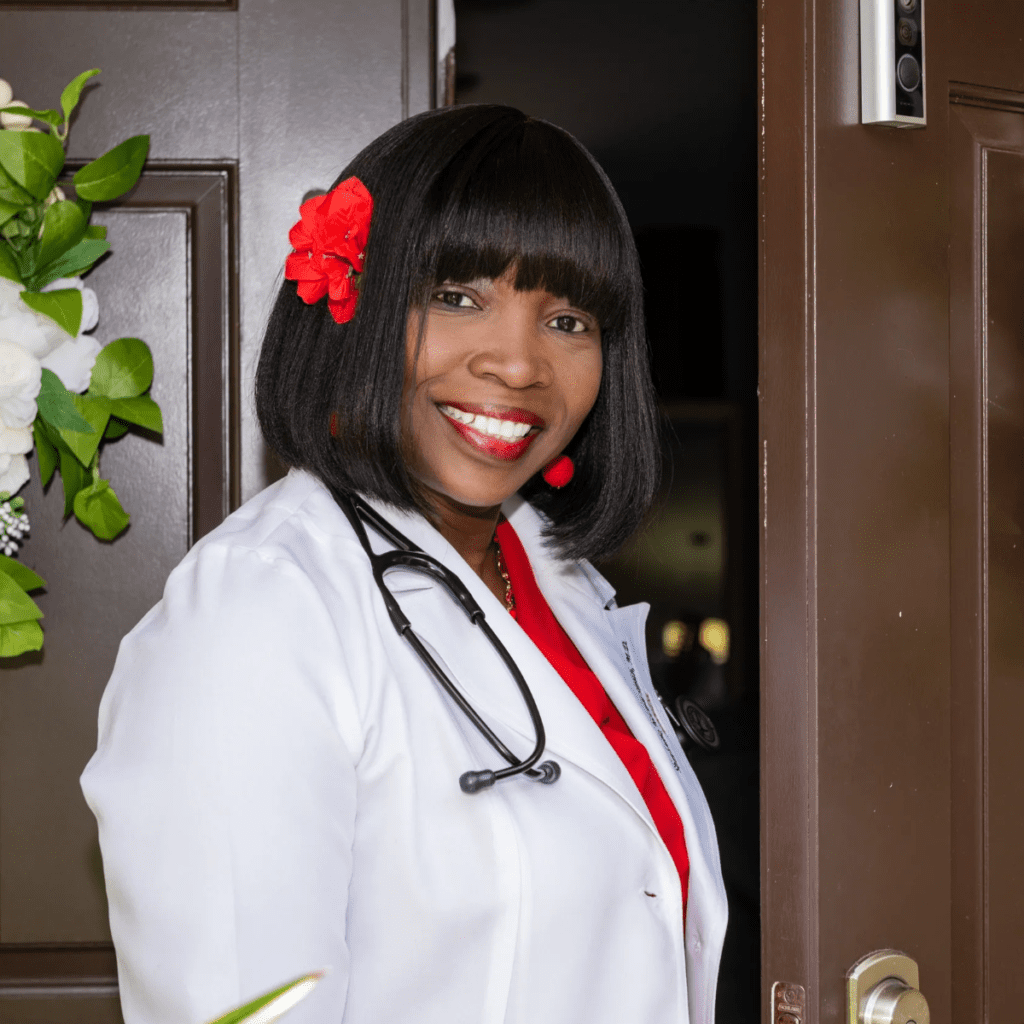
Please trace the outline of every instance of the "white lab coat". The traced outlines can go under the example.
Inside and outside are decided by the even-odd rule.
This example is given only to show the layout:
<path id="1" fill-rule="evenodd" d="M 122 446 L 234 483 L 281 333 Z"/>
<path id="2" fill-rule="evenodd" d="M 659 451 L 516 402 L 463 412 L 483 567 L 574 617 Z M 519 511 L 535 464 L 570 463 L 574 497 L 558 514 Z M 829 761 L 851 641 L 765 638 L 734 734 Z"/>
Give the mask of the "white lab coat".
<path id="1" fill-rule="evenodd" d="M 555 562 L 542 544 L 538 514 L 518 497 L 504 505 L 551 608 L 651 756 L 682 818 L 690 861 L 689 904 L 684 932 L 678 874 L 627 771 L 575 696 L 477 576 L 423 518 L 379 506 L 395 526 L 461 576 L 531 684 L 547 731 L 546 755 L 560 762 L 561 780 L 547 786 L 520 777 L 474 795 L 461 793 L 457 779 L 467 770 L 503 764 L 438 686 L 391 624 L 353 531 L 320 482 L 294 470 L 231 516 L 193 549 L 168 580 L 163 599 L 124 640 L 100 709 L 98 748 L 81 781 L 98 822 L 126 1024 L 198 1024 L 289 978 L 328 965 L 329 975 L 287 1021 L 296 1024 L 712 1024 L 727 909 L 713 825 L 706 802 L 652 687 L 643 648 L 644 605 L 616 609 L 611 588 L 591 566 Z M 415 628 L 496 731 L 520 757 L 531 751 L 535 736 L 522 699 L 496 654 L 442 589 L 420 576 L 402 572 L 389 578 Z"/>

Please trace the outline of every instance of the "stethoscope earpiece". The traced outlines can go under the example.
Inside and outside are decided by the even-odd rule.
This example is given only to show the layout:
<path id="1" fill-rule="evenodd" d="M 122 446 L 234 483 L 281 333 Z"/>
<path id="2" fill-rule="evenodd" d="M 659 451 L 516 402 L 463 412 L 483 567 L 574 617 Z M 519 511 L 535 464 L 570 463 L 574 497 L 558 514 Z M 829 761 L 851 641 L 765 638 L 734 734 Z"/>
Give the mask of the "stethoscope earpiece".
<path id="1" fill-rule="evenodd" d="M 485 769 L 478 771 L 467 771 L 460 776 L 459 783 L 463 792 L 470 794 L 492 787 L 498 779 L 494 771 Z M 542 763 L 535 768 L 526 770 L 523 774 L 527 775 L 533 780 L 542 784 L 549 785 L 558 780 L 561 774 L 561 768 L 557 762 L 549 760 Z"/>
<path id="2" fill-rule="evenodd" d="M 491 770 L 481 770 L 479 771 L 468 771 L 462 774 L 459 779 L 460 788 L 467 794 L 472 794 L 493 786 L 496 780 L 495 772 Z"/>

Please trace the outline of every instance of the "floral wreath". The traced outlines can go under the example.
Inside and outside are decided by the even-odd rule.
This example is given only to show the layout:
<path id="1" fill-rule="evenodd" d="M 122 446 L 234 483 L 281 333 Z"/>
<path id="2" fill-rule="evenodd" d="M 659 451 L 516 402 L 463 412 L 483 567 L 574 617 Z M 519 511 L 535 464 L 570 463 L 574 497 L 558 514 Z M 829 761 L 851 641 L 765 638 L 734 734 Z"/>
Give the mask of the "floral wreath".
<path id="1" fill-rule="evenodd" d="M 327 295 L 329 312 L 338 324 L 349 322 L 355 314 L 373 206 L 372 196 L 357 177 L 350 177 L 339 184 L 329 193 L 309 199 L 300 206 L 300 219 L 289 231 L 289 240 L 294 250 L 286 259 L 285 278 L 297 282 L 297 294 L 306 304 L 314 304 Z"/>
<path id="2" fill-rule="evenodd" d="M 88 80 L 100 72 L 96 68 L 77 76 L 61 93 L 59 109 L 34 109 L 13 98 L 11 86 L 0 78 L 0 659 L 42 648 L 41 611 L 28 594 L 47 584 L 15 557 L 30 528 L 23 498 L 15 495 L 29 479 L 29 456 L 34 449 L 41 482 L 46 488 L 58 470 L 64 487 L 64 517 L 73 516 L 101 540 L 112 541 L 128 526 L 129 518 L 108 480 L 100 478 L 99 459 L 102 446 L 139 427 L 150 436 L 162 434 L 162 413 L 148 393 L 154 372 L 149 346 L 137 338 L 120 338 L 104 344 L 91 335 L 99 320 L 98 296 L 81 279 L 110 248 L 105 227 L 89 224 L 93 203 L 114 200 L 132 188 L 141 173 L 149 149 L 149 135 L 131 137 L 74 173 L 71 185 L 56 186 L 63 172 L 70 120 Z"/>

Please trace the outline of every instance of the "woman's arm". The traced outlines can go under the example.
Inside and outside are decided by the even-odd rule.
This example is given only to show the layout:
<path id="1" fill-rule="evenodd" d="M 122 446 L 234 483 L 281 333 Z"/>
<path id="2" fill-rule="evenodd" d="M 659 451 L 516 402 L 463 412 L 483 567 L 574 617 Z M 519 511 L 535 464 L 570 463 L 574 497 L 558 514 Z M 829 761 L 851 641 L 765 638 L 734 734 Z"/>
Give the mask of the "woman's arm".
<path id="1" fill-rule="evenodd" d="M 294 563 L 214 543 L 199 547 L 170 577 L 163 600 L 124 641 L 101 708 L 99 748 L 82 777 L 83 790 L 98 820 L 125 1024 L 199 1024 L 271 987 L 318 967 L 332 970 L 289 1021 L 341 1021 L 347 989 L 346 911 L 356 799 L 355 761 L 362 741 L 337 634 L 312 582 Z"/>

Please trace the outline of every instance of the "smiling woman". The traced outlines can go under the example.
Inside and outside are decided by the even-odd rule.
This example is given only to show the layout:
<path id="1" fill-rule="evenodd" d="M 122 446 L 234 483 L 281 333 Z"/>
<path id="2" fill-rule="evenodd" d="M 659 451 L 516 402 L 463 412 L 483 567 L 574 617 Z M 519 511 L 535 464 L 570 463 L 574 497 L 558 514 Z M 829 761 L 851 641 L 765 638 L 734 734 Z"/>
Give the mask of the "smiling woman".
<path id="1" fill-rule="evenodd" d="M 653 690 L 643 651 L 644 605 L 624 609 L 587 559 L 613 552 L 641 521 L 654 492 L 658 451 L 636 253 L 620 204 L 594 160 L 564 131 L 508 108 L 476 106 L 425 114 L 396 126 L 356 157 L 329 194 L 304 204 L 257 372 L 257 409 L 266 439 L 292 470 L 204 538 L 170 577 L 162 601 L 124 641 L 100 711 L 100 745 L 82 780 L 99 825 L 126 1024 L 196 1023 L 317 966 L 333 968 L 292 1019 L 357 1024 L 469 1021 L 490 1024 L 712 1024 L 726 904 L 709 808 Z"/>
<path id="2" fill-rule="evenodd" d="M 653 497 L 659 468 L 656 419 L 642 318 L 642 289 L 630 228 L 607 179 L 584 149 L 563 130 L 505 107 L 471 106 L 422 115 L 398 125 L 360 153 L 338 178 L 357 177 L 373 197 L 373 217 L 359 289 L 359 316 L 342 325 L 301 300 L 293 287 L 283 287 L 272 313 L 257 375 L 257 408 L 265 438 L 289 466 L 300 466 L 343 489 L 354 489 L 404 509 L 425 508 L 403 457 L 399 408 L 405 384 L 407 324 L 436 323 L 437 301 L 443 287 L 504 279 L 513 292 L 546 291 L 559 301 L 550 312 L 575 316 L 599 342 L 606 368 L 592 413 L 566 450 L 576 466 L 572 484 L 556 492 L 544 487 L 535 464 L 523 494 L 550 517 L 546 529 L 564 556 L 594 558 L 613 552 L 634 531 Z M 445 290 L 445 305 L 458 315 L 478 304 L 466 288 L 456 307 L 449 306 L 457 288 Z M 335 413 L 340 430 L 334 439 L 324 427 Z"/>

